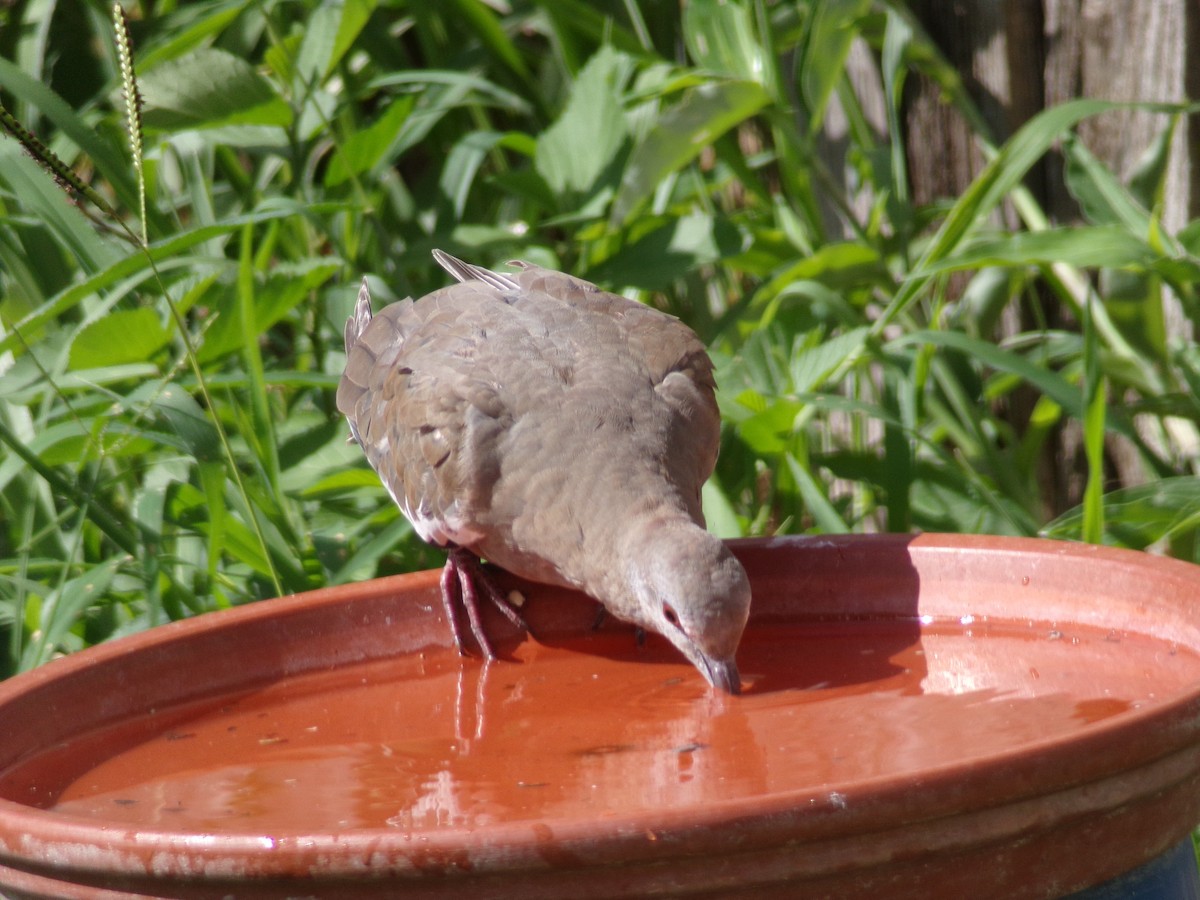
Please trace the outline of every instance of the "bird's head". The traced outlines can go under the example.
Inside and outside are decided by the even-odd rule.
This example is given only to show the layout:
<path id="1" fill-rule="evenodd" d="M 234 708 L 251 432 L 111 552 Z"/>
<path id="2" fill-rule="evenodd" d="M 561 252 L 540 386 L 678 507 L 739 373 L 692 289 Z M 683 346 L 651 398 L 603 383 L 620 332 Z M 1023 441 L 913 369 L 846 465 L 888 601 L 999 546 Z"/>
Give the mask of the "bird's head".
<path id="1" fill-rule="evenodd" d="M 740 679 L 735 656 L 748 616 L 751 597 L 749 583 L 743 567 L 720 539 L 691 522 L 650 524 L 633 535 L 629 553 L 633 607 L 626 616 L 642 626 L 662 634 L 690 660 L 711 685 L 732 694 L 740 693 Z"/>

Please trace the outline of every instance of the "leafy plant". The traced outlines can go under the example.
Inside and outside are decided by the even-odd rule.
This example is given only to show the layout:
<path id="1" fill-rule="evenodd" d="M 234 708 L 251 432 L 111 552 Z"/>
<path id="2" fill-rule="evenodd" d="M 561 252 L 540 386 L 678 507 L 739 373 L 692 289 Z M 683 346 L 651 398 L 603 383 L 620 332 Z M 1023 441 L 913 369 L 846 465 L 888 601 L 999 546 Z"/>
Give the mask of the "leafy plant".
<path id="1" fill-rule="evenodd" d="M 417 540 L 346 437 L 332 400 L 342 366 L 341 329 L 364 273 L 378 299 L 418 296 L 442 284 L 429 256 L 435 246 L 489 266 L 517 257 L 569 270 L 682 315 L 710 345 L 718 365 L 726 437 L 716 476 L 704 493 L 711 526 L 724 535 L 912 528 L 1048 535 L 1163 548 L 1195 560 L 1200 351 L 1165 327 L 1167 303 L 1195 324 L 1200 224 L 1170 235 L 1158 216 L 1169 148 L 1187 108 L 1168 106 L 1139 173 L 1123 184 L 1072 134 L 1076 124 L 1113 106 L 1085 99 L 1044 111 L 999 148 L 986 145 L 990 163 L 964 195 L 927 207 L 912 202 L 901 126 L 904 81 L 918 75 L 935 80 L 971 122 L 981 121 L 954 74 L 900 4 L 862 0 L 769 5 L 759 0 L 621 3 L 517 0 L 506 13 L 477 0 L 347 0 L 343 4 L 215 2 L 158 5 L 155 16 L 118 25 L 98 6 L 62 5 L 38 28 L 17 20 L 0 34 L 0 84 L 10 140 L 0 141 L 0 572 L 0 672 L 9 673 L 112 636 L 231 604 L 438 563 L 438 554 Z M 1031 165 L 1057 145 L 1085 221 L 1052 224 L 1021 183 Z M 1081 490 L 1066 509 L 1046 496 L 1037 473 L 1049 432 L 1065 422 L 1079 431 Z M 890 133 L 874 130 L 846 72 L 855 41 L 869 47 Z M 1056 304 L 1075 326 L 998 336 L 1003 309 Z M 1113 482 L 1115 451 L 1131 456 L 1144 484 Z M 1022 231 L 998 230 L 990 214 L 1005 202 L 1020 212 Z M 828 122 L 835 107 L 849 125 L 833 162 Z M 1028 418 L 1011 415 L 1019 390 L 1037 392 Z"/>

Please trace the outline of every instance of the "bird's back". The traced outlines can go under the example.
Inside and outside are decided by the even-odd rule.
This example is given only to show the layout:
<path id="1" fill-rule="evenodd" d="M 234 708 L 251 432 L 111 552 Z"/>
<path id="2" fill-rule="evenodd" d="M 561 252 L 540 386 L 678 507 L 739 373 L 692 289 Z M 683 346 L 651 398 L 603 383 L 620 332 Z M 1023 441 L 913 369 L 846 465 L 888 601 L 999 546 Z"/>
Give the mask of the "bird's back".
<path id="1" fill-rule="evenodd" d="M 338 391 L 338 404 L 380 478 L 424 539 L 467 547 L 511 571 L 538 580 L 583 586 L 589 557 L 599 545 L 611 546 L 629 516 L 652 514 L 655 503 L 673 505 L 701 524 L 700 489 L 715 464 L 719 428 L 711 364 L 695 333 L 670 316 L 561 273 L 525 265 L 512 275 L 488 272 L 441 255 L 439 259 L 461 282 L 419 299 L 395 303 L 371 318 L 368 298 L 347 325 L 347 366 Z"/>

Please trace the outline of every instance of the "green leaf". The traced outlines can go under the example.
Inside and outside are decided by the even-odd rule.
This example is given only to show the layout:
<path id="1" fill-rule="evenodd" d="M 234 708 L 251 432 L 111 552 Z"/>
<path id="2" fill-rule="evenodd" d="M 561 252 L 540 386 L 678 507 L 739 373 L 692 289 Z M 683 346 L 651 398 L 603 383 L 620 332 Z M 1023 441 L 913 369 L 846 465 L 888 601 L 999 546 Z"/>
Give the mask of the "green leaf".
<path id="1" fill-rule="evenodd" d="M 1093 304 L 1100 302 L 1092 295 L 1084 309 L 1084 349 L 1083 353 L 1084 373 L 1083 394 L 1084 410 L 1083 425 L 1085 457 L 1087 461 L 1087 478 L 1083 501 L 1083 524 L 1081 536 L 1086 543 L 1101 543 L 1104 532 L 1103 488 L 1106 476 L 1104 454 L 1107 388 L 1100 363 L 1096 331 L 1093 319 Z"/>
<path id="2" fill-rule="evenodd" d="M 304 499 L 323 499 L 333 497 L 340 497 L 363 488 L 368 488 L 377 493 L 380 486 L 379 476 L 368 468 L 346 468 L 320 478 L 314 482 L 310 480 L 297 494 Z"/>
<path id="3" fill-rule="evenodd" d="M 141 78 L 156 66 L 185 54 L 211 41 L 239 18 L 245 11 L 244 0 L 214 0 L 214 2 L 203 4 L 191 4 L 177 9 L 177 17 L 174 22 L 175 27 L 164 31 L 162 37 L 166 39 L 150 47 L 135 47 L 137 73 Z"/>
<path id="4" fill-rule="evenodd" d="M 276 268 L 266 280 L 254 289 L 254 337 L 262 333 L 279 321 L 307 297 L 309 293 L 327 281 L 342 267 L 341 261 L 329 258 L 308 259 L 299 264 Z M 208 362 L 243 347 L 243 319 L 238 290 L 231 289 L 215 304 L 219 316 L 205 334 L 197 355 L 202 362 Z"/>
<path id="5" fill-rule="evenodd" d="M 848 533 L 850 528 L 838 513 L 826 495 L 825 490 L 808 469 L 801 465 L 791 452 L 785 454 L 785 459 L 788 469 L 795 481 L 806 508 L 821 533 L 832 534 Z"/>
<path id="6" fill-rule="evenodd" d="M 823 0 L 809 5 L 810 21 L 798 62 L 799 84 L 809 115 L 809 128 L 814 132 L 818 130 L 823 119 L 828 102 L 838 82 L 842 79 L 851 44 L 858 33 L 857 21 L 869 12 L 872 0 Z"/>
<path id="7" fill-rule="evenodd" d="M 244 525 L 229 513 L 225 497 L 228 473 L 224 464 L 215 458 L 200 458 L 196 467 L 204 494 L 204 512 L 209 528 L 199 528 L 208 536 L 207 558 L 209 578 L 215 577 L 226 545 L 226 536 L 231 535 L 230 543 L 240 547 L 249 548 L 248 553 L 251 563 L 258 571 L 266 573 L 270 571 L 270 566 L 264 564 L 262 555 L 254 551 L 262 549 L 260 543 L 252 539 Z M 190 484 L 181 486 L 181 490 L 194 490 Z"/>
<path id="8" fill-rule="evenodd" d="M 377 6 L 377 0 L 343 0 L 342 11 L 338 24 L 338 28 L 325 73 L 327 75 L 343 58 L 354 45 L 362 30 L 366 25 Z"/>
<path id="9" fill-rule="evenodd" d="M 389 148 L 395 143 L 400 132 L 415 106 L 416 98 L 410 94 L 394 101 L 366 128 L 355 131 L 337 149 L 326 171 L 324 181 L 327 188 L 335 187 L 354 177 L 373 169 L 384 160 Z"/>
<path id="10" fill-rule="evenodd" d="M 868 244 L 853 242 L 837 242 L 824 245 L 810 255 L 797 260 L 777 274 L 754 294 L 753 304 L 756 309 L 767 305 L 792 284 L 803 281 L 814 281 L 834 289 L 851 289 L 867 287 L 887 278 L 887 269 L 878 251 Z"/>
<path id="11" fill-rule="evenodd" d="M 531 75 L 515 45 L 498 22 L 494 11 L 479 0 L 451 0 L 458 13 L 478 36 L 486 48 L 498 59 L 524 81 L 531 82 Z"/>
<path id="12" fill-rule="evenodd" d="M 475 131 L 468 133 L 452 147 L 443 166 L 439 182 L 440 193 L 452 215 L 452 223 L 461 222 L 464 216 L 471 189 L 475 183 L 479 172 L 490 152 L 498 146 L 510 144 L 509 135 L 487 131 Z"/>
<path id="13" fill-rule="evenodd" d="M 1079 204 L 1087 220 L 1102 225 L 1120 225 L 1133 234 L 1148 237 L 1150 218 L 1149 213 L 1129 193 L 1110 169 L 1093 156 L 1080 140 L 1070 139 L 1063 142 L 1066 158 L 1065 177 L 1068 190 Z"/>
<path id="14" fill-rule="evenodd" d="M 394 550 L 398 544 L 410 538 L 414 533 L 411 523 L 397 511 L 393 520 L 385 527 L 376 532 L 369 541 L 359 546 L 356 553 L 331 575 L 330 580 L 331 584 L 340 584 L 369 577 L 374 573 L 379 562 L 386 554 Z"/>
<path id="15" fill-rule="evenodd" d="M 0 183 L 5 183 L 24 208 L 25 212 L 43 225 L 61 245 L 69 249 L 88 275 L 113 264 L 118 257 L 121 248 L 100 236 L 51 176 L 29 157 L 23 153 L 14 141 L 4 140 L 0 142 Z"/>
<path id="16" fill-rule="evenodd" d="M 1128 357 L 1127 363 L 1144 368 L 1151 361 L 1166 363 L 1169 356 L 1168 329 L 1165 316 L 1162 280 L 1153 272 L 1129 271 L 1106 269 L 1101 272 L 1099 293 L 1103 300 L 1103 308 L 1113 326 L 1119 329 L 1122 336 L 1136 352 Z"/>
<path id="17" fill-rule="evenodd" d="M 929 270 L 957 250 L 969 233 L 983 223 L 1000 202 L 1016 188 L 1034 163 L 1043 156 L 1062 133 L 1084 119 L 1123 106 L 1117 102 L 1088 99 L 1078 99 L 1043 110 L 1021 127 L 1005 144 L 955 203 L 922 257 L 873 326 L 876 333 L 880 333 L 917 298 L 931 277 Z M 1177 111 L 1181 108 L 1167 104 L 1136 104 L 1138 108 Z"/>
<path id="18" fill-rule="evenodd" d="M 632 150 L 609 221 L 614 225 L 626 224 L 636 208 L 646 200 L 664 178 L 687 165 L 706 147 L 727 131 L 765 107 L 771 100 L 760 84 L 744 81 L 709 82 L 688 91 L 680 102 L 666 109 L 642 142 Z"/>
<path id="19" fill-rule="evenodd" d="M 1082 418 L 1083 406 L 1080 390 L 1055 372 L 1031 362 L 1024 357 L 983 340 L 977 339 L 959 332 L 924 330 L 902 335 L 887 344 L 885 349 L 898 348 L 926 343 L 959 351 L 983 364 L 999 371 L 1009 372 L 1022 378 L 1052 399 L 1076 418 Z"/>
<path id="20" fill-rule="evenodd" d="M 169 334 L 155 311 L 146 307 L 130 310 L 120 310 L 108 314 L 82 328 L 72 342 L 69 359 L 71 368 L 76 370 L 115 366 L 146 361 L 169 343 Z"/>
<path id="21" fill-rule="evenodd" d="M 739 435 L 754 452 L 762 456 L 772 456 L 785 450 L 790 436 L 795 431 L 797 418 L 804 408 L 804 403 L 793 398 L 779 397 L 773 399 L 764 409 L 742 419 L 737 423 L 737 431 Z M 737 399 L 743 403 L 751 398 L 742 396 Z"/>
<path id="22" fill-rule="evenodd" d="M 286 126 L 292 121 L 291 109 L 266 79 L 259 75 L 251 63 L 218 48 L 201 48 L 183 57 L 161 64 L 139 80 L 145 104 L 143 120 L 146 127 L 169 130 L 220 125 L 239 124 Z"/>
<path id="23" fill-rule="evenodd" d="M 458 88 L 457 95 L 467 97 L 474 103 L 486 103 L 523 115 L 531 114 L 533 106 L 521 96 L 471 72 L 463 72 L 423 69 L 410 72 L 390 72 L 372 79 L 369 85 L 371 90 L 400 86 L 411 86 L 424 87 L 435 84 Z"/>
<path id="24" fill-rule="evenodd" d="M 307 98 L 319 87 L 334 62 L 333 51 L 339 23 L 344 7 L 342 2 L 326 0 L 311 9 L 296 53 L 293 72 L 293 78 L 296 84 L 296 96 Z"/>
<path id="25" fill-rule="evenodd" d="M 327 77 L 353 45 L 377 5 L 375 0 L 325 0 L 310 13 L 296 57 L 295 76 L 307 91 L 314 89 Z"/>
<path id="26" fill-rule="evenodd" d="M 626 141 L 627 130 L 620 100 L 631 71 L 630 58 L 606 46 L 596 53 L 578 75 L 563 113 L 537 140 L 535 170 L 556 193 L 567 195 L 566 205 L 573 204 L 575 198 L 588 194 Z"/>
<path id="27" fill-rule="evenodd" d="M 9 466 L 13 462 L 19 460 L 40 478 L 47 486 L 63 496 L 71 497 L 79 494 L 73 483 L 48 464 L 40 459 L 35 448 L 31 447 L 25 434 L 19 436 L 8 426 L 7 421 L 10 417 L 8 408 L 0 407 L 0 431 L 0 444 L 8 447 L 12 457 L 0 460 L 0 490 L 7 487 L 13 473 L 21 471 L 17 466 Z M 106 497 L 98 497 L 88 508 L 89 518 L 118 546 L 130 554 L 136 551 L 136 538 L 110 506 Z M 67 536 L 63 535 L 62 546 L 66 545 Z M 76 465 L 79 458 L 77 454 L 73 459 Z"/>
<path id="28" fill-rule="evenodd" d="M 989 266 L 1031 266 L 1063 263 L 1081 268 L 1112 267 L 1149 267 L 1158 256 L 1147 243 L 1122 226 L 1106 225 L 1102 226 L 1051 229 L 1040 231 L 981 236 L 964 242 L 957 252 L 930 266 L 926 271 L 936 273 L 981 268 Z"/>
<path id="29" fill-rule="evenodd" d="M 1193 476 L 1180 476 L 1113 491 L 1103 497 L 1105 532 L 1105 542 L 1135 549 L 1143 549 L 1159 542 L 1200 530 L 1200 478 Z M 1084 508 L 1080 506 L 1065 513 L 1045 526 L 1041 533 L 1046 537 L 1079 539 L 1083 532 Z"/>
<path id="30" fill-rule="evenodd" d="M 154 411 L 163 418 L 178 437 L 190 456 L 201 462 L 221 461 L 223 457 L 220 439 L 215 426 L 204 410 L 188 392 L 178 384 L 167 384 L 159 391 L 154 399 Z"/>
<path id="31" fill-rule="evenodd" d="M 887 11 L 884 39 L 880 60 L 889 132 L 894 135 L 904 134 L 904 130 L 901 124 L 904 88 L 908 72 L 905 64 L 906 52 L 913 42 L 913 28 L 902 12 L 890 7 Z M 889 157 L 893 192 L 892 205 L 895 210 L 892 217 L 894 221 L 907 223 L 912 211 L 909 202 L 908 170 L 905 141 L 891 139 Z"/>
<path id="32" fill-rule="evenodd" d="M 922 268 L 939 261 L 955 249 L 970 230 L 979 225 L 1020 182 L 1034 163 L 1043 156 L 1061 134 L 1084 119 L 1111 110 L 1119 105 L 1114 102 L 1081 98 L 1044 110 L 1026 123 L 1009 139 L 955 204 L 925 254 Z"/>
<path id="33" fill-rule="evenodd" d="M 131 175 L 131 165 L 127 157 L 96 128 L 87 122 L 58 95 L 46 85 L 19 69 L 10 61 L 0 58 L 0 84 L 18 98 L 35 107 L 58 127 L 85 155 L 114 187 L 123 204 L 132 209 L 138 208 L 138 191 Z"/>
<path id="34" fill-rule="evenodd" d="M 223 467 L 215 462 L 201 468 L 206 491 L 202 493 L 190 484 L 179 484 L 168 508 L 168 513 L 174 521 L 209 537 L 212 556 L 224 551 L 260 575 L 269 578 L 274 577 L 275 569 L 254 532 L 243 520 L 225 508 L 225 497 L 221 490 L 228 484 Z M 222 496 L 219 501 L 214 498 L 219 492 Z M 219 502 L 220 510 L 214 509 Z M 295 568 L 294 560 L 289 564 Z"/>
<path id="35" fill-rule="evenodd" d="M 767 85 L 769 47 L 758 40 L 750 13 L 743 4 L 732 0 L 692 0 L 684 6 L 683 29 L 684 40 L 691 58 L 700 68 L 741 80 Z"/>
<path id="36" fill-rule="evenodd" d="M 27 670 L 47 661 L 64 640 L 72 626 L 87 608 L 100 602 L 103 598 L 119 568 L 128 558 L 123 556 L 110 559 L 67 581 L 49 594 L 40 606 L 38 627 L 22 655 L 21 670 Z"/>
<path id="37" fill-rule="evenodd" d="M 133 363 L 95 368 L 73 369 L 56 380 L 57 386 L 64 394 L 83 391 L 89 392 L 96 387 L 114 384 L 143 382 L 159 375 L 159 368 L 150 363 L 144 361 Z"/>
<path id="38" fill-rule="evenodd" d="M 260 475 L 266 479 L 270 497 L 274 498 L 279 496 L 278 482 L 279 470 L 277 441 L 264 378 L 264 363 L 259 338 L 267 329 L 268 323 L 261 318 L 260 311 L 265 308 L 282 318 L 292 307 L 293 303 L 269 305 L 262 302 L 261 292 L 256 291 L 255 274 L 254 229 L 248 225 L 243 228 L 234 308 L 241 342 L 241 361 L 249 380 L 250 420 L 242 430 L 252 451 L 258 459 Z M 316 266 L 318 278 L 311 282 L 311 288 L 322 282 L 321 271 L 331 275 L 337 266 L 324 266 Z M 302 290 L 292 293 L 297 302 L 308 293 Z"/>
<path id="39" fill-rule="evenodd" d="M 212 239 L 224 236 L 247 223 L 258 223 L 305 214 L 328 213 L 341 204 L 301 204 L 284 199 L 272 203 L 264 202 L 260 208 L 250 213 L 234 216 L 216 223 L 197 227 L 152 244 L 148 251 L 133 249 L 124 257 L 84 281 L 65 289 L 44 303 L 17 324 L 21 332 L 30 333 L 45 326 L 56 317 L 77 306 L 88 298 L 126 278 L 142 273 L 148 276 L 152 263 L 162 268 L 169 266 L 173 260 L 180 265 L 198 266 L 197 257 L 184 257 L 184 251 Z M 0 353 L 20 346 L 19 335 L 10 331 L 0 342 Z"/>
<path id="40" fill-rule="evenodd" d="M 766 305 L 757 323 L 747 318 L 738 323 L 740 328 L 749 331 L 765 327 L 775 322 L 785 324 L 792 333 L 798 333 L 829 325 L 838 324 L 855 328 L 862 320 L 861 313 L 843 296 L 843 292 L 818 281 L 800 279 L 789 283 Z"/>
<path id="41" fill-rule="evenodd" d="M 790 362 L 790 372 L 793 390 L 797 392 L 806 392 L 822 385 L 831 372 L 862 346 L 869 333 L 868 327 L 861 327 L 824 340 L 812 347 L 795 354 Z"/>
<path id="42" fill-rule="evenodd" d="M 702 486 L 702 505 L 708 529 L 722 539 L 743 537 L 745 532 L 732 503 L 714 479 L 710 479 Z"/>
<path id="43" fill-rule="evenodd" d="M 671 220 L 651 230 L 586 273 L 588 278 L 599 283 L 650 290 L 665 290 L 671 283 L 699 266 L 715 262 L 738 251 L 741 245 L 741 234 L 728 220 L 697 212 L 679 219 Z"/>
<path id="44" fill-rule="evenodd" d="M 1160 208 L 1167 180 L 1172 147 L 1175 135 L 1181 116 L 1177 114 L 1171 117 L 1166 127 L 1161 130 L 1139 158 L 1128 179 L 1128 189 L 1131 197 L 1145 209 L 1151 210 Z"/>
<path id="45" fill-rule="evenodd" d="M 140 430 L 132 430 L 122 422 L 112 422 L 101 428 L 95 418 L 79 422 L 72 420 L 62 421 L 49 425 L 43 425 L 27 445 L 47 466 L 76 465 L 83 461 L 135 456 L 150 451 L 153 446 Z"/>
<path id="46" fill-rule="evenodd" d="M 395 159 L 408 150 L 422 143 L 439 123 L 454 109 L 469 102 L 472 88 L 469 81 L 461 80 L 445 84 L 435 83 L 419 96 L 416 106 L 385 155 L 387 159 Z"/>
<path id="47" fill-rule="evenodd" d="M 582 57 L 581 46 L 592 47 L 601 44 L 607 44 L 627 53 L 642 53 L 645 49 L 634 34 L 618 22 L 605 6 L 583 0 L 536 0 L 536 4 L 552 24 L 555 37 L 556 50 L 563 55 L 566 68 L 572 72 L 582 67 L 579 61 Z"/>

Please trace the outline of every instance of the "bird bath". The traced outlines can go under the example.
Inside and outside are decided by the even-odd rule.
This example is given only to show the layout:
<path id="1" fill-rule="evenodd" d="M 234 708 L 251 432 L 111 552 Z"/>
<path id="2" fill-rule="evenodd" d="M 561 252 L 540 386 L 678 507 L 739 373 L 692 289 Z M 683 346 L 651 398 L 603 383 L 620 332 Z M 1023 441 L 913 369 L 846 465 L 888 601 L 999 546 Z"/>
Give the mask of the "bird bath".
<path id="1" fill-rule="evenodd" d="M 557 588 L 524 587 L 533 638 L 516 636 L 501 618 L 489 621 L 502 660 L 489 665 L 456 655 L 438 598 L 438 572 L 425 572 L 314 592 L 176 623 L 59 660 L 0 686 L 0 895 L 8 897 L 452 897 L 592 897 L 701 894 L 824 897 L 1053 897 L 1100 884 L 1170 854 L 1200 817 L 1200 568 L 1136 553 L 1033 540 L 925 535 L 735 541 L 753 585 L 755 607 L 738 657 L 746 690 L 739 698 L 712 693 L 688 662 L 654 635 L 640 647 L 628 627 L 611 619 L 595 630 L 593 603 Z"/>

